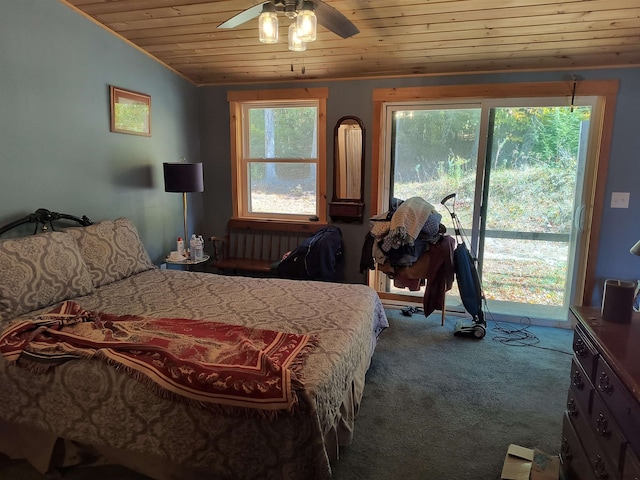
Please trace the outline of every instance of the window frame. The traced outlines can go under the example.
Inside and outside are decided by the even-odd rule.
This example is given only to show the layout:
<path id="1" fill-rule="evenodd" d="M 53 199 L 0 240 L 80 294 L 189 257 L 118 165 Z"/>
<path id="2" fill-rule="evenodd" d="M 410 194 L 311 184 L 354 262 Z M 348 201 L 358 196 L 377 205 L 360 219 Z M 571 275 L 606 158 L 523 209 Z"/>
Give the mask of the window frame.
<path id="1" fill-rule="evenodd" d="M 588 226 L 588 241 L 580 268 L 580 274 L 583 279 L 581 291 L 577 293 L 578 304 L 589 306 L 596 287 L 596 279 L 595 270 L 602 218 L 605 202 L 607 171 L 609 163 L 612 134 L 619 80 L 613 80 L 596 80 L 491 84 L 480 84 L 374 89 L 373 94 L 374 127 L 373 132 L 374 139 L 372 151 L 371 210 L 372 216 L 382 212 L 386 207 L 383 200 L 388 193 L 384 185 L 385 151 L 386 104 L 394 102 L 436 101 L 443 100 L 476 101 L 478 100 L 565 96 L 568 106 L 574 96 L 598 97 L 602 109 L 599 122 L 591 128 L 599 129 L 598 138 L 592 154 L 596 156 L 596 170 L 585 177 L 585 181 L 591 184 L 589 212 L 590 226 Z M 368 283 L 373 286 L 377 285 L 374 271 L 369 274 Z M 394 300 L 394 296 L 378 291 L 380 297 Z"/>
<path id="2" fill-rule="evenodd" d="M 328 88 L 305 88 L 298 89 L 230 91 L 227 96 L 230 110 L 230 141 L 232 177 L 233 218 L 262 221 L 267 220 L 286 223 L 326 223 L 327 218 L 326 139 L 326 100 L 328 96 Z M 317 159 L 300 159 L 307 163 L 316 163 L 316 218 L 310 215 L 249 212 L 249 198 L 250 188 L 248 184 L 247 165 L 251 159 L 245 157 L 248 141 L 243 114 L 247 107 L 308 106 L 311 100 L 317 107 Z M 293 159 L 269 159 L 270 162 L 290 163 Z"/>

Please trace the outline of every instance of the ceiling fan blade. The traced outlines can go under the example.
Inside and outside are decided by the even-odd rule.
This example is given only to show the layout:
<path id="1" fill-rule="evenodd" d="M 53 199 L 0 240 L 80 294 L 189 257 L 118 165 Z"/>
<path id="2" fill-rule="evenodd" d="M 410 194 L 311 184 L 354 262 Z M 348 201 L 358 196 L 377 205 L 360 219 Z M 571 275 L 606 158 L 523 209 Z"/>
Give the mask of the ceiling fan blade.
<path id="1" fill-rule="evenodd" d="M 312 0 L 315 6 L 315 12 L 318 22 L 326 28 L 343 38 L 348 38 L 359 33 L 359 29 L 347 18 L 340 12 L 331 6 L 321 0 Z"/>
<path id="2" fill-rule="evenodd" d="M 261 14 L 263 9 L 263 5 L 270 2 L 263 2 L 247 9 L 246 9 L 217 26 L 217 28 L 228 29 L 234 28 L 252 19 L 257 17 Z"/>

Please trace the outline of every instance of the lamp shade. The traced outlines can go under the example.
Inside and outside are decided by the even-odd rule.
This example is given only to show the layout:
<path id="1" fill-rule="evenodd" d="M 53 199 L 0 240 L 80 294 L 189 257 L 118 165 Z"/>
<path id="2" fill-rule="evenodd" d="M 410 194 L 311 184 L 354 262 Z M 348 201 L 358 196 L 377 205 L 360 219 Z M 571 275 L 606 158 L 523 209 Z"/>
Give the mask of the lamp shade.
<path id="1" fill-rule="evenodd" d="M 202 163 L 163 163 L 165 190 L 167 192 L 204 192 L 203 175 L 203 168 Z"/>
<path id="2" fill-rule="evenodd" d="M 631 246 L 630 253 L 631 253 L 635 255 L 640 256 L 640 239 L 632 248 Z"/>

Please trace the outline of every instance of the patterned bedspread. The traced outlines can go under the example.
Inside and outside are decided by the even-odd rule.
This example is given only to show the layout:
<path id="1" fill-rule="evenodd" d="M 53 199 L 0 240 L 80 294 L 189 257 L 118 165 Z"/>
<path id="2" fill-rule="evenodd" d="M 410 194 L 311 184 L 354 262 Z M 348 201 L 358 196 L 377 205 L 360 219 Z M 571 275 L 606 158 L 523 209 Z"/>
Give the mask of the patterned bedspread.
<path id="1" fill-rule="evenodd" d="M 317 343 L 299 373 L 301 384 L 295 392 L 299 406 L 295 413 L 269 418 L 255 418 L 225 415 L 157 395 L 143 383 L 97 360 L 72 360 L 42 375 L 0 361 L 0 419 L 12 425 L 26 424 L 67 439 L 164 460 L 179 468 L 199 470 L 201 479 L 330 479 L 330 461 L 337 456 L 337 445 L 348 443 L 364 386 L 364 380 L 378 333 L 388 325 L 384 311 L 376 293 L 367 286 L 225 276 L 191 272 L 150 270 L 94 290 L 92 294 L 74 299 L 82 308 L 118 315 L 134 315 L 161 318 L 189 318 L 318 337 Z M 141 466 L 140 471 L 157 478 L 169 478 L 170 470 Z"/>

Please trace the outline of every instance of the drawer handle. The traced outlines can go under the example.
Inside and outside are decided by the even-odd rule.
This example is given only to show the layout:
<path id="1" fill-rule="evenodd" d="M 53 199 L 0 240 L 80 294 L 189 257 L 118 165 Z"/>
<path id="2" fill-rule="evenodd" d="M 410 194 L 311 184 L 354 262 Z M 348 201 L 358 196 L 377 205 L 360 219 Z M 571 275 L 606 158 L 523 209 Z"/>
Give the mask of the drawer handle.
<path id="1" fill-rule="evenodd" d="M 572 377 L 572 382 L 573 386 L 577 388 L 578 390 L 582 390 L 584 387 L 584 383 L 582 379 L 582 377 L 579 371 L 575 370 Z"/>
<path id="2" fill-rule="evenodd" d="M 574 349 L 575 352 L 577 356 L 581 357 L 585 355 L 588 351 L 588 350 L 585 343 L 581 338 L 577 338 L 575 342 Z"/>
<path id="3" fill-rule="evenodd" d="M 594 464 L 594 472 L 597 479 L 603 480 L 607 480 L 609 477 L 608 472 L 607 474 L 605 463 L 600 455 L 596 455 L 596 458 Z"/>
<path id="4" fill-rule="evenodd" d="M 561 444 L 561 454 L 563 458 L 563 459 L 566 463 L 570 463 L 572 461 L 573 455 L 567 438 L 563 437 Z"/>
<path id="5" fill-rule="evenodd" d="M 600 413 L 596 421 L 596 430 L 599 435 L 603 437 L 607 437 L 611 436 L 611 432 L 608 429 L 608 422 L 604 415 L 605 414 Z"/>
<path id="6" fill-rule="evenodd" d="M 567 413 L 569 417 L 575 417 L 579 414 L 578 413 L 576 405 L 574 398 L 570 398 L 567 402 Z"/>
<path id="7" fill-rule="evenodd" d="M 598 390 L 603 393 L 610 395 L 612 395 L 614 388 L 612 383 L 606 372 L 601 372 L 597 384 Z"/>

